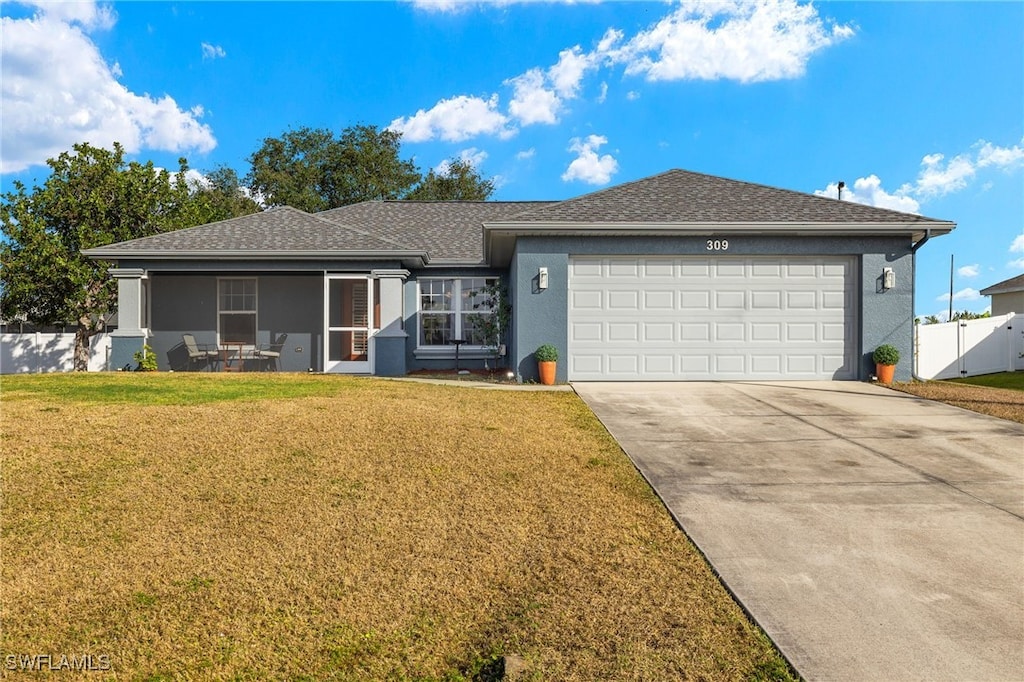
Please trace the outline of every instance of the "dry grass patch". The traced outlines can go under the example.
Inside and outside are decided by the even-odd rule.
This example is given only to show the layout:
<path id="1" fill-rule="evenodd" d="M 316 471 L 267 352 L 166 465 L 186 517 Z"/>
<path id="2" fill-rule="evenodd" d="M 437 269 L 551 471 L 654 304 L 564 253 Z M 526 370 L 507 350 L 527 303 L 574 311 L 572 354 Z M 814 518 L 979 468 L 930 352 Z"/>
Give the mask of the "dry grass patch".
<path id="1" fill-rule="evenodd" d="M 108 655 L 118 679 L 495 679 L 500 654 L 521 653 L 535 679 L 728 679 L 788 677 L 787 668 L 761 632 L 751 625 L 615 444 L 575 394 L 506 392 L 336 377 L 280 377 L 263 381 L 320 383 L 308 397 L 231 400 L 190 404 L 83 403 L 65 391 L 58 400 L 5 379 L 2 422 L 2 630 L 0 648 L 5 654 Z M 192 377 L 163 375 L 154 380 L 185 396 L 207 385 Z M 108 382 L 131 381 L 132 377 L 107 376 Z"/>
<path id="2" fill-rule="evenodd" d="M 919 382 L 897 383 L 893 385 L 894 389 L 921 397 L 942 402 L 980 413 L 1024 424 L 1024 391 L 948 381 Z"/>

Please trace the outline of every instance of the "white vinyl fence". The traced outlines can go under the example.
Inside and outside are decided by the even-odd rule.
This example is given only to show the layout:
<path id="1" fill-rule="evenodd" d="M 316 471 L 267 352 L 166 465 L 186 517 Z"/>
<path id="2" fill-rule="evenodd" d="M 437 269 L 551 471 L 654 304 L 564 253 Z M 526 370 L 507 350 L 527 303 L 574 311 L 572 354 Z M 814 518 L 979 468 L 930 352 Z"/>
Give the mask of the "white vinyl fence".
<path id="1" fill-rule="evenodd" d="M 1010 313 L 1002 316 L 917 326 L 915 355 L 916 373 L 921 379 L 947 379 L 1009 371 L 1024 370 L 1024 316 Z"/>
<path id="2" fill-rule="evenodd" d="M 73 354 L 75 339 L 74 332 L 59 333 L 10 333 L 0 334 L 0 374 L 68 372 L 73 371 Z M 107 369 L 110 349 L 110 333 L 102 333 L 91 337 L 89 371 L 102 371 Z"/>

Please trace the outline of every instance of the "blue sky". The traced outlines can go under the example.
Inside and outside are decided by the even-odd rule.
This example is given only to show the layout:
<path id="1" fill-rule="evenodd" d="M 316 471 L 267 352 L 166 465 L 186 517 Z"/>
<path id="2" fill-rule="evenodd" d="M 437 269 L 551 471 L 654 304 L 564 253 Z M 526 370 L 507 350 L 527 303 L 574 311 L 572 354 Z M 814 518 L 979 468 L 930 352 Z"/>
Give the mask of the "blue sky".
<path id="1" fill-rule="evenodd" d="M 978 290 L 1024 272 L 1024 3 L 800 3 L 790 0 L 764 0 L 758 3 L 530 2 L 275 3 L 271 2 L 3 3 L 0 181 L 6 191 L 15 178 L 29 183 L 45 178 L 45 160 L 81 140 L 104 146 L 120 140 L 134 158 L 172 168 L 181 154 L 199 171 L 226 164 L 245 174 L 247 157 L 267 138 L 299 126 L 342 128 L 362 122 L 404 131 L 403 151 L 425 171 L 453 157 L 468 158 L 499 184 L 494 199 L 562 199 L 676 167 L 834 197 L 837 180 L 845 181 L 844 198 L 958 222 L 954 234 L 933 240 L 918 253 L 916 311 L 923 316 L 947 311 L 950 255 L 955 255 L 954 308 L 981 311 L 990 303 Z"/>

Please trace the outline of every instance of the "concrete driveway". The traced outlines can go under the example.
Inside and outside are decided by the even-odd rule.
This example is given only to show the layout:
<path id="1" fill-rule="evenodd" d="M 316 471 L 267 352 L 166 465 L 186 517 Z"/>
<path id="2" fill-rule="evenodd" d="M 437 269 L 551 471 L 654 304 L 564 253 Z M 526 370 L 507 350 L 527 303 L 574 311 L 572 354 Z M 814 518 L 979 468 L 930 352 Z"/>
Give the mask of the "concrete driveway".
<path id="1" fill-rule="evenodd" d="M 584 383 L 573 386 L 626 451 L 729 588 L 805 678 L 815 680 L 1024 680 L 1024 427 L 858 382 L 752 382 L 748 383 Z"/>

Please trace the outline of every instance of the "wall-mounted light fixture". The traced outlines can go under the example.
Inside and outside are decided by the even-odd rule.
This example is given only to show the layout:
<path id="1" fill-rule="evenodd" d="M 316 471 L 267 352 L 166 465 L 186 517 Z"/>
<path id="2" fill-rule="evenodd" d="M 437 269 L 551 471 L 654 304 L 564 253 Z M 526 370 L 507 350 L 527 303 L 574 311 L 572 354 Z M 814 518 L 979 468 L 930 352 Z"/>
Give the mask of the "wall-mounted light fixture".
<path id="1" fill-rule="evenodd" d="M 882 286 L 883 290 L 888 290 L 894 288 L 896 280 L 894 270 L 888 267 L 883 269 L 882 280 Z"/>
<path id="2" fill-rule="evenodd" d="M 540 267 L 538 273 L 538 289 L 548 289 L 548 267 Z"/>

